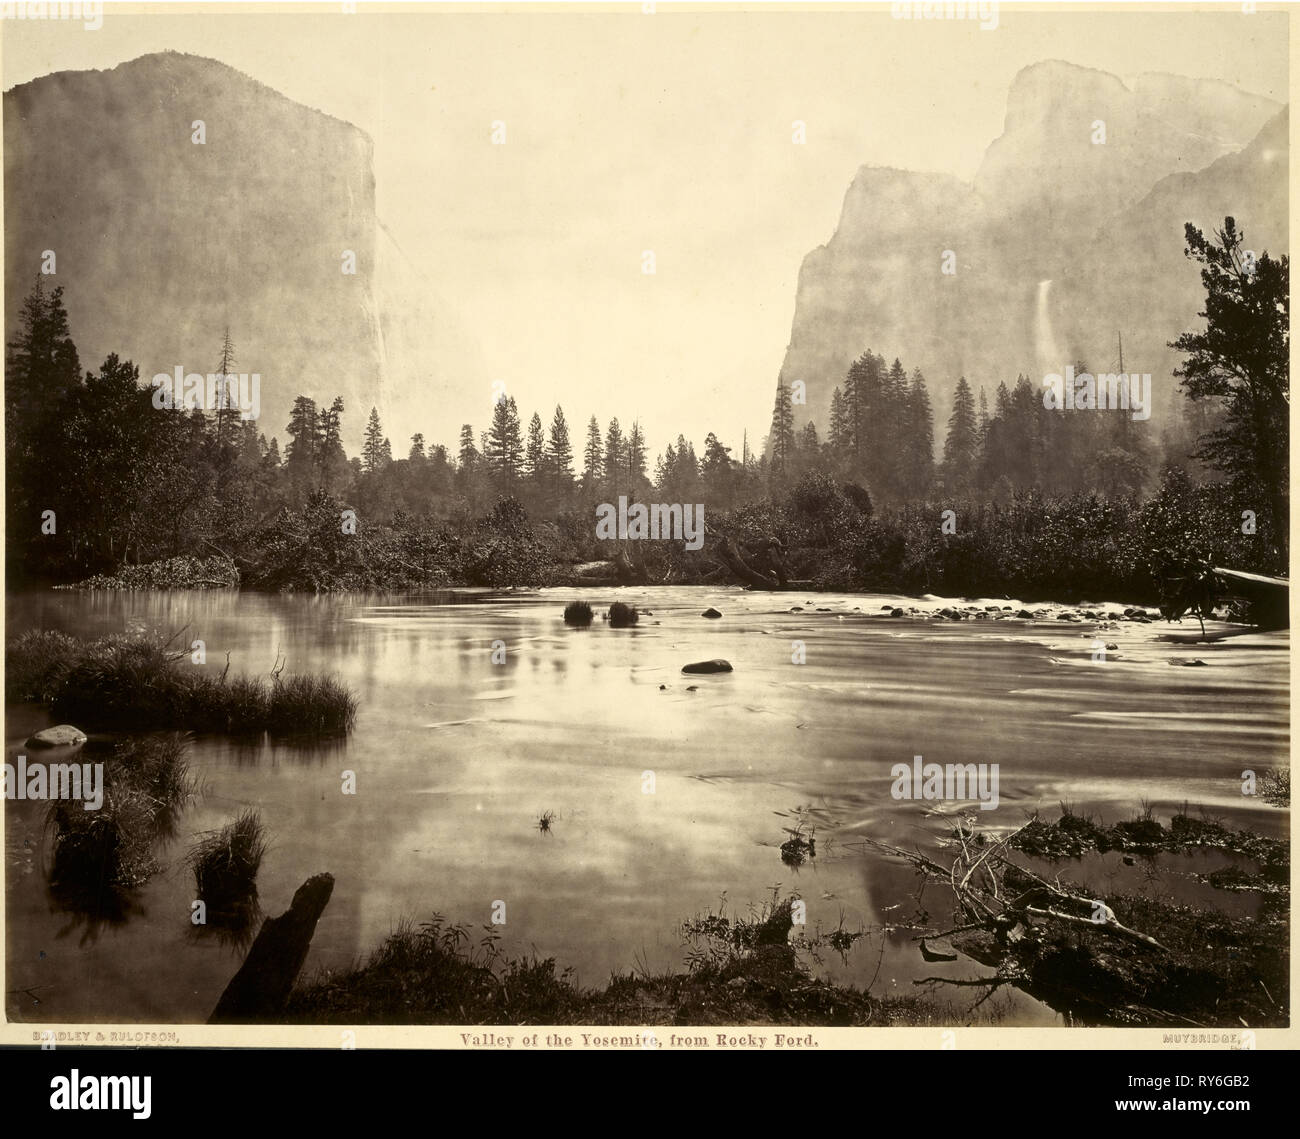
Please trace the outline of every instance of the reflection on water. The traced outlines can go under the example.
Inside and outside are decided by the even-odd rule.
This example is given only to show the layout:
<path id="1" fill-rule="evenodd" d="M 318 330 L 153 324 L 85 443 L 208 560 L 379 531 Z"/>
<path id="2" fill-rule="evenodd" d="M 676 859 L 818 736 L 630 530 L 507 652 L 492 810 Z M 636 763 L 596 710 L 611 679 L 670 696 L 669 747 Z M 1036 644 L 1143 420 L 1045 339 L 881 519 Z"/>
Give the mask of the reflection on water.
<path id="1" fill-rule="evenodd" d="M 328 870 L 337 880 L 306 966 L 348 967 L 408 916 L 488 924 L 496 902 L 505 902 L 502 948 L 553 956 L 592 986 L 640 961 L 653 971 L 682 965 L 681 920 L 709 911 L 724 891 L 734 907 L 794 890 L 807 902 L 809 928 L 877 931 L 824 968 L 829 976 L 906 993 L 915 977 L 985 975 L 972 961 L 925 962 L 904 923 L 919 913 L 944 923 L 944 901 L 900 863 L 864 854 L 853 842 L 866 833 L 895 845 L 932 845 L 952 820 L 889 794 L 895 762 L 999 763 L 1001 805 L 978 820 L 994 827 L 1015 827 L 1036 807 L 1052 813 L 1061 799 L 1115 822 L 1146 799 L 1163 819 L 1187 803 L 1206 806 L 1230 823 L 1285 834 L 1288 814 L 1241 796 L 1240 772 L 1287 762 L 1287 633 L 1249 634 L 1193 646 L 1165 638 L 1165 625 L 1122 625 L 1105 633 L 1119 647 L 1104 664 L 1091 661 L 1092 625 L 994 621 L 960 623 L 890 619 L 880 597 L 763 595 L 734 590 L 649 588 L 584 592 L 600 613 L 617 597 L 653 612 L 634 629 L 566 628 L 560 615 L 577 590 L 503 596 L 268 596 L 218 593 L 29 595 L 9 599 L 9 635 L 35 625 L 88 635 L 141 627 L 205 640 L 210 668 L 266 674 L 282 654 L 287 671 L 336 673 L 361 700 L 354 734 L 324 743 L 196 737 L 187 754 L 201 790 L 154 852 L 162 869 L 86 936 L 85 915 L 49 893 L 51 838 L 40 803 L 7 803 L 9 1013 L 20 1020 L 204 1021 L 242 957 L 240 937 L 196 936 L 190 919 L 195 877 L 182 856 L 197 835 L 223 827 L 246 806 L 257 806 L 270 838 L 257 883 L 263 911 L 278 915 L 307 876 Z M 1155 865 L 1165 893 L 1197 890 L 1201 865 L 1174 858 Z M 6 718 L 9 757 L 45 719 L 39 710 L 18 706 Z M 732 674 L 682 676 L 682 664 L 720 656 L 733 662 Z M 1051 1024 L 1051 1011 L 1017 994 L 1011 1020 Z M 1117 872 L 1110 862 L 1087 869 L 1094 882 Z M 1207 668 L 1170 667 L 1188 654 L 1205 659 Z M 346 772 L 354 773 L 356 795 L 341 793 Z"/>

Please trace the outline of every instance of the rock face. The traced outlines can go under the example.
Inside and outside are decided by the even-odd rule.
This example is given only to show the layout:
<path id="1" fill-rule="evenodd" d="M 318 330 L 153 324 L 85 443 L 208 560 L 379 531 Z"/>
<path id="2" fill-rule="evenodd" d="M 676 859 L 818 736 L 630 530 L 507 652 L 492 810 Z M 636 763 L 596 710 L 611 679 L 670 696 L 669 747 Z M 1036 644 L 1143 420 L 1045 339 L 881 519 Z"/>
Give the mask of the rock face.
<path id="1" fill-rule="evenodd" d="M 681 671 L 687 674 L 704 674 L 727 673 L 733 671 L 732 665 L 724 659 L 715 659 L 706 661 L 692 663 L 683 667 Z"/>
<path id="2" fill-rule="evenodd" d="M 229 324 L 238 371 L 261 374 L 261 431 L 283 443 L 292 400 L 301 393 L 327 405 L 336 394 L 344 396 L 344 444 L 354 452 L 372 404 L 392 429 L 400 416 L 433 426 L 451 385 L 467 381 L 437 360 L 443 344 L 455 343 L 458 363 L 467 356 L 427 282 L 419 281 L 376 219 L 371 139 L 357 127 L 295 102 L 221 62 L 181 52 L 148 54 L 103 71 L 62 71 L 20 85 L 4 93 L 6 336 L 10 338 L 47 249 L 57 254 L 56 273 L 46 285 L 61 285 L 83 369 L 95 370 L 110 351 L 137 364 L 143 381 L 181 365 L 188 373 L 215 371 L 224 327 Z M 344 251 L 355 253 L 356 274 L 344 273 Z M 205 142 L 194 142 L 195 120 L 203 120 Z"/>
<path id="3" fill-rule="evenodd" d="M 87 738 L 86 734 L 72 725 L 62 724 L 38 731 L 27 740 L 25 746 L 34 749 L 67 746 L 78 746 L 86 742 Z"/>
<path id="4" fill-rule="evenodd" d="M 1288 116 L 1282 105 L 1220 83 L 1159 75 L 1140 76 L 1131 88 L 1108 73 L 1049 60 L 1020 71 L 1009 92 L 1004 132 L 990 146 L 972 184 L 937 174 L 864 166 L 848 188 L 838 226 L 828 243 L 808 254 L 801 268 L 792 331 L 779 382 L 805 381 L 808 406 L 795 408 L 797 424 L 811 418 L 824 434 L 831 395 L 854 358 L 869 349 L 925 372 L 933 400 L 938 441 L 951 410 L 952 391 L 960 375 L 989 391 L 1025 372 L 1037 389 L 1043 375 L 1080 361 L 1099 371 L 1113 370 L 1117 332 L 1123 332 L 1125 368 L 1152 374 L 1157 418 L 1175 396 L 1170 372 L 1178 358 L 1166 343 L 1195 323 L 1204 301 L 1197 266 L 1184 257 L 1184 221 L 1208 230 L 1234 215 L 1251 249 L 1279 254 L 1288 250 Z M 939 272 L 945 249 L 955 253 L 955 274 Z M 1105 123 L 1105 143 L 1092 142 L 1098 121 Z"/>

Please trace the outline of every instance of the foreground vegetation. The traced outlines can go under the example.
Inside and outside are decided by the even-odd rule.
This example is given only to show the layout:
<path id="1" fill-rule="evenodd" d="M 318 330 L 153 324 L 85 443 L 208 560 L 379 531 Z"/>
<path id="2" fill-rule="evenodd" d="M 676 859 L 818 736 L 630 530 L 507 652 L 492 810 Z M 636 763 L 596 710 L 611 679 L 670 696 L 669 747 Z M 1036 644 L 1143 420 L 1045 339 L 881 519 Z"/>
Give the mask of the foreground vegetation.
<path id="1" fill-rule="evenodd" d="M 51 894 L 61 908 L 102 920 L 121 921 L 130 910 L 130 892 L 162 869 L 154 854 L 158 843 L 173 836 L 177 817 L 195 790 L 185 757 L 185 738 L 179 733 L 157 736 L 123 738 L 111 745 L 87 744 L 81 759 L 104 763 L 104 802 L 98 810 L 87 811 L 79 799 L 52 799 L 46 822 L 50 829 L 52 858 L 49 876 Z"/>
<path id="2" fill-rule="evenodd" d="M 275 735 L 344 733 L 352 728 L 357 708 L 356 698 L 344 685 L 330 677 L 272 675 L 268 678 L 211 673 L 189 663 L 189 652 L 171 649 L 160 637 L 122 634 L 86 641 L 55 631 L 42 630 L 26 632 L 6 645 L 6 700 L 34 700 L 48 705 L 57 717 L 94 730 L 176 730 L 238 734 L 269 732 Z"/>
<path id="3" fill-rule="evenodd" d="M 836 931 L 790 940 L 793 898 L 775 899 L 744 917 L 729 918 L 724 910 L 685 922 L 681 932 L 688 948 L 686 972 L 651 974 L 643 970 L 614 976 L 603 989 L 579 987 L 570 968 L 558 971 L 554 958 L 512 958 L 504 954 L 493 931 L 474 942 L 469 926 L 451 924 L 439 915 L 418 926 L 407 924 L 392 933 L 361 967 L 341 972 L 324 971 L 300 985 L 289 998 L 284 1023 L 696 1025 L 938 1025 L 955 1023 L 960 1014 L 951 1005 L 919 996 L 883 997 L 855 987 L 835 985 L 814 977 L 808 964 L 830 949 L 845 949 L 861 935 Z"/>

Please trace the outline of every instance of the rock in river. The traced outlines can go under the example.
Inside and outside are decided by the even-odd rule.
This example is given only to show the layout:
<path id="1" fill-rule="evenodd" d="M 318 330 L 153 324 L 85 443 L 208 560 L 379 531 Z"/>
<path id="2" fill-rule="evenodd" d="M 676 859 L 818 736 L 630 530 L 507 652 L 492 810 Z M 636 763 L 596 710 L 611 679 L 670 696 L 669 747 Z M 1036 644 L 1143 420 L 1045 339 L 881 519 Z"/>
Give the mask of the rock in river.
<path id="1" fill-rule="evenodd" d="M 721 618 L 722 614 L 714 608 L 707 608 L 701 615 L 706 618 Z"/>
<path id="2" fill-rule="evenodd" d="M 30 748 L 47 748 L 65 746 L 73 746 L 83 744 L 87 739 L 86 734 L 74 726 L 67 724 L 62 724 L 39 731 L 30 737 L 26 742 L 26 746 Z"/>
<path id="3" fill-rule="evenodd" d="M 711 660 L 692 663 L 682 667 L 682 672 L 690 674 L 705 673 L 721 673 L 733 671 L 731 663 L 724 659 L 715 659 Z"/>

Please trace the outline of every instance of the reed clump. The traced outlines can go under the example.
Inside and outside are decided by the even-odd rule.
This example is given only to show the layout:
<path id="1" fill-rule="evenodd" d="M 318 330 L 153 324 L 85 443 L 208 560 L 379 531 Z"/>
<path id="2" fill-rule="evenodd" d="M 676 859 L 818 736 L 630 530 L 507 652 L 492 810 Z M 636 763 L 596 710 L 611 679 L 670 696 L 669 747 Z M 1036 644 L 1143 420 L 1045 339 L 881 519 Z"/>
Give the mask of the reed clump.
<path id="1" fill-rule="evenodd" d="M 207 923 L 220 926 L 246 926 L 258 910 L 257 876 L 267 848 L 266 830 L 257 810 L 248 808 L 219 830 L 204 835 L 189 850 L 186 860 L 194 873 L 198 900 L 205 902 Z"/>

